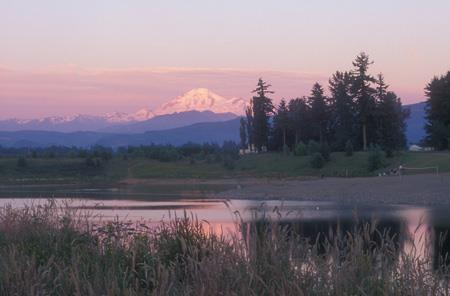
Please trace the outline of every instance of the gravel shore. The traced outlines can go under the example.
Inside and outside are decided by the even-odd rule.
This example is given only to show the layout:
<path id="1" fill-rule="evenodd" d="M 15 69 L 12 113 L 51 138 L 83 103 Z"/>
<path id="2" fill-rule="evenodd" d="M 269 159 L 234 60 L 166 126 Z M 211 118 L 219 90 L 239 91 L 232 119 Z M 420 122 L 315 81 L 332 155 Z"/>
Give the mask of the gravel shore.
<path id="1" fill-rule="evenodd" d="M 362 178 L 329 178 L 309 180 L 262 180 L 259 182 L 244 184 L 233 189 L 216 194 L 216 198 L 237 199 L 288 199 L 318 201 L 337 201 L 361 203 L 380 203 L 403 204 L 426 205 L 450 205 L 450 174 L 446 174 L 436 175 L 428 174 L 426 175 L 393 176 Z"/>

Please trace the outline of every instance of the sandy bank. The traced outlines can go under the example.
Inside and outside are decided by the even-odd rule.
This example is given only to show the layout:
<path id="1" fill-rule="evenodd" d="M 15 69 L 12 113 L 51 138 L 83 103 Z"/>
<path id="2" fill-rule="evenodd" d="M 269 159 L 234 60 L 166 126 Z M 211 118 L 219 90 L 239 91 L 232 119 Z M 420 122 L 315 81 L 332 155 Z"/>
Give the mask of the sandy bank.
<path id="1" fill-rule="evenodd" d="M 261 180 L 252 184 L 250 183 L 219 193 L 215 197 L 222 198 L 245 199 L 289 199 L 304 200 L 333 201 L 383 203 L 409 204 L 426 205 L 450 205 L 450 174 L 443 174 L 438 176 L 429 174 L 430 175 L 415 175 L 399 177 L 398 176 L 384 177 L 358 178 L 332 178 L 301 180 Z"/>

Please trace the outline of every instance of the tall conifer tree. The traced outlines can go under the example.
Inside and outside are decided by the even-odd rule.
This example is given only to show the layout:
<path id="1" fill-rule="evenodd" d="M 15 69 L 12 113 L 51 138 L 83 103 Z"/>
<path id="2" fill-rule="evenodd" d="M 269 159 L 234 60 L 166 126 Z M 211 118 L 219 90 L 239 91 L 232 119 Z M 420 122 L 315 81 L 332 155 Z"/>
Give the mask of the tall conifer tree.
<path id="1" fill-rule="evenodd" d="M 257 85 L 256 89 L 251 92 L 257 94 L 252 98 L 253 118 L 253 127 L 252 125 L 253 141 L 255 146 L 258 151 L 262 151 L 262 147 L 267 147 L 270 127 L 269 120 L 274 108 L 272 101 L 268 96 L 269 94 L 273 94 L 274 92 L 268 89 L 272 86 L 266 83 L 262 78 L 260 78 Z"/>
<path id="2" fill-rule="evenodd" d="M 370 61 L 368 55 L 363 52 L 358 55 L 353 63 L 354 69 L 353 73 L 352 89 L 351 87 L 352 94 L 356 103 L 358 114 L 358 118 L 362 135 L 362 144 L 363 150 L 367 150 L 368 144 L 369 143 L 374 141 L 376 137 L 376 122 L 374 117 L 376 106 L 374 97 L 375 91 L 371 84 L 374 82 L 374 78 L 368 73 L 368 67 L 374 63 Z"/>
<path id="3" fill-rule="evenodd" d="M 331 94 L 331 107 L 332 111 L 331 126 L 334 134 L 333 141 L 334 139 L 333 148 L 339 150 L 344 150 L 345 146 L 348 141 L 355 143 L 354 134 L 355 136 L 355 105 L 350 92 L 352 79 L 351 73 L 337 71 L 329 80 L 329 87 Z"/>
<path id="4" fill-rule="evenodd" d="M 316 82 L 313 86 L 310 97 L 308 98 L 308 102 L 310 107 L 311 117 L 311 121 L 314 129 L 315 137 L 320 143 L 324 143 L 325 139 L 328 117 L 329 119 L 328 113 L 327 98 L 325 97 L 323 88 L 320 84 Z"/>
<path id="5" fill-rule="evenodd" d="M 427 139 L 428 144 L 439 150 L 450 149 L 450 70 L 446 75 L 439 77 L 434 77 L 424 90 L 427 97 L 426 108 L 426 116 L 427 122 L 425 127 L 427 134 Z"/>

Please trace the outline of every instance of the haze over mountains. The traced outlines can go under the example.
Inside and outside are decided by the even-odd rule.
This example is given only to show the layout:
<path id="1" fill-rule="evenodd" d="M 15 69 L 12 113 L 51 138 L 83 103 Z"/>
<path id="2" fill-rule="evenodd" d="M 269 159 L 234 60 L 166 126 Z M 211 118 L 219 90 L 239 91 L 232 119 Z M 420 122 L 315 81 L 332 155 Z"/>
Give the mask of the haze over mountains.
<path id="1" fill-rule="evenodd" d="M 141 109 L 136 112 L 131 114 L 119 112 L 96 116 L 79 114 L 71 116 L 57 116 L 38 119 L 14 119 L 0 120 L 0 131 L 15 131 L 28 130 L 51 131 L 66 132 L 89 131 L 116 132 L 125 132 L 135 133 L 153 130 L 170 129 L 200 122 L 211 122 L 227 120 L 231 119 L 243 114 L 246 103 L 245 99 L 237 98 L 227 99 L 205 88 L 197 88 L 177 97 L 154 110 L 146 108 Z"/>
<path id="2" fill-rule="evenodd" d="M 63 117 L 51 117 L 40 119 L 26 120 L 12 119 L 0 121 L 0 145 L 8 147 L 38 147 L 56 145 L 89 147 L 97 144 L 114 147 L 131 145 L 168 144 L 179 145 L 189 142 L 214 142 L 221 143 L 227 140 L 239 142 L 239 116 L 243 114 L 246 104 L 245 100 L 238 98 L 227 99 L 204 88 L 197 88 L 177 97 L 154 110 L 145 108 L 130 114 L 117 112 L 101 116 L 83 115 L 78 115 Z M 407 134 L 408 144 L 417 143 L 425 136 L 424 128 L 425 120 L 425 102 L 403 106 L 410 109 L 411 115 L 407 122 Z"/>

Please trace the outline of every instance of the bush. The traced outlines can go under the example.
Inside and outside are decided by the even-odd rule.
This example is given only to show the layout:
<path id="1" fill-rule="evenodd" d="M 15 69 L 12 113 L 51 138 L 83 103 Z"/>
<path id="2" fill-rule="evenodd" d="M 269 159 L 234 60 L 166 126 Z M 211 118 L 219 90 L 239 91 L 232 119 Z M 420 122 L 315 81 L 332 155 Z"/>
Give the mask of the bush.
<path id="1" fill-rule="evenodd" d="M 321 153 L 317 152 L 311 156 L 310 164 L 312 168 L 314 168 L 319 169 L 323 167 L 325 163 L 325 160 Z"/>
<path id="2" fill-rule="evenodd" d="M 308 149 L 306 145 L 302 142 L 299 142 L 295 147 L 294 154 L 297 156 L 304 156 L 308 154 Z"/>
<path id="3" fill-rule="evenodd" d="M 323 157 L 325 161 L 329 161 L 330 159 L 330 155 L 331 151 L 330 147 L 327 142 L 324 142 L 324 143 L 320 145 L 320 152 Z"/>
<path id="4" fill-rule="evenodd" d="M 321 148 L 319 143 L 315 141 L 311 140 L 308 143 L 307 151 L 308 155 L 312 155 L 317 152 L 321 152 L 320 151 Z"/>
<path id="5" fill-rule="evenodd" d="M 227 156 L 228 157 L 224 157 L 223 165 L 224 167 L 225 168 L 229 170 L 233 170 L 235 168 L 235 164 L 233 159 L 231 157 Z"/>
<path id="6" fill-rule="evenodd" d="M 89 156 L 85 159 L 85 163 L 86 167 L 91 168 L 100 168 L 104 165 L 103 164 L 100 158 Z"/>
<path id="7" fill-rule="evenodd" d="M 382 149 L 378 146 L 371 146 L 369 151 L 368 160 L 368 170 L 371 172 L 376 170 L 382 167 L 383 165 L 383 153 Z"/>
<path id="8" fill-rule="evenodd" d="M 349 157 L 353 155 L 353 145 L 351 140 L 348 140 L 345 145 L 345 156 Z"/>
<path id="9" fill-rule="evenodd" d="M 26 157 L 19 157 L 17 161 L 17 167 L 19 168 L 23 168 L 27 167 L 27 162 L 25 158 Z"/>
<path id="10" fill-rule="evenodd" d="M 385 154 L 387 158 L 392 158 L 394 155 L 394 151 L 393 149 L 388 147 L 388 148 L 385 149 Z"/>

